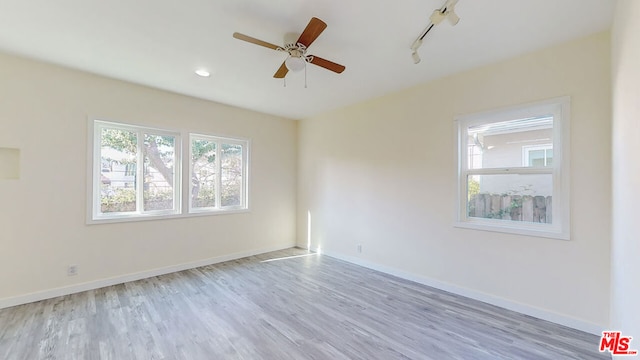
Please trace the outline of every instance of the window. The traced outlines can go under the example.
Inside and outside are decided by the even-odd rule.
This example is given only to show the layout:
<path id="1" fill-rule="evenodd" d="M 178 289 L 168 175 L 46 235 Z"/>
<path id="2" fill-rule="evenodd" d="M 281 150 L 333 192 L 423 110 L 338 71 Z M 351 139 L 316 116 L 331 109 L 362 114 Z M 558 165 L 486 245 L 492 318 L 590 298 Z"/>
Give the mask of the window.
<path id="1" fill-rule="evenodd" d="M 92 216 L 94 220 L 178 214 L 181 208 L 180 195 L 180 134 L 161 130 L 97 121 L 94 125 L 94 146 L 93 207 Z"/>
<path id="2" fill-rule="evenodd" d="M 568 171 L 569 127 L 569 113 L 570 103 L 568 97 L 504 110 L 463 116 L 456 119 L 458 132 L 458 197 L 457 226 L 462 227 L 565 239 L 569 239 L 569 175 Z"/>
<path id="3" fill-rule="evenodd" d="M 548 167 L 552 166 L 553 154 L 553 144 L 544 144 L 546 145 L 530 146 L 523 146 L 523 166 L 537 166 Z"/>
<path id="4" fill-rule="evenodd" d="M 240 209 L 246 208 L 247 168 L 247 156 L 248 142 L 242 140 L 192 134 L 190 140 L 190 174 L 191 178 L 190 191 L 190 204 L 189 208 L 192 213 L 198 212 Z"/>
<path id="5" fill-rule="evenodd" d="M 190 135 L 188 149 L 182 152 L 181 133 L 130 125 L 96 120 L 91 122 L 93 137 L 92 150 L 91 185 L 89 222 L 122 221 L 151 218 L 184 216 L 183 209 L 188 208 L 190 213 L 224 212 L 247 209 L 248 141 L 244 140 L 203 135 Z M 190 179 L 189 186 L 182 187 L 182 177 Z"/>

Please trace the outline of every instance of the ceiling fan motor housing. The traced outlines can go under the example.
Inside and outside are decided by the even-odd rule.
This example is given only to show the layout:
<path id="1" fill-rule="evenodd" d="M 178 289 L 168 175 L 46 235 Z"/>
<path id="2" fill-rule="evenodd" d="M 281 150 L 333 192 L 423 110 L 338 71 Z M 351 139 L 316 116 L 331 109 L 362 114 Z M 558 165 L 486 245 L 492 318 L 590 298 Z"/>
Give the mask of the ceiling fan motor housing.
<path id="1" fill-rule="evenodd" d="M 290 56 L 295 57 L 304 57 L 306 53 L 307 49 L 304 45 L 300 43 L 295 44 L 293 43 L 289 43 L 291 44 L 286 44 L 284 47 L 284 51 L 288 52 Z"/>

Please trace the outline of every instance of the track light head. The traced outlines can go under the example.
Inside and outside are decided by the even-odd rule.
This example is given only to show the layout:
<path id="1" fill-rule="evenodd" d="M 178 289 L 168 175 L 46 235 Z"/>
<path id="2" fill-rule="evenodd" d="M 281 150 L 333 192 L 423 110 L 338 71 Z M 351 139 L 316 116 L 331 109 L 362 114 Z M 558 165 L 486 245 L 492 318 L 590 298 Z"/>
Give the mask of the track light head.
<path id="1" fill-rule="evenodd" d="M 447 13 L 445 12 L 441 12 L 441 10 L 435 10 L 430 17 L 430 20 L 433 25 L 438 25 L 445 18 Z"/>
<path id="2" fill-rule="evenodd" d="M 418 51 L 416 51 L 412 53 L 412 57 L 414 62 L 414 64 L 418 64 L 421 60 L 418 53 L 416 52 Z"/>
<path id="3" fill-rule="evenodd" d="M 460 20 L 459 16 L 455 13 L 453 9 L 452 10 L 448 12 L 448 14 L 447 18 L 451 25 L 454 26 L 460 21 Z"/>
<path id="4" fill-rule="evenodd" d="M 422 39 L 419 38 L 415 40 L 410 49 L 415 53 L 417 50 L 422 44 Z"/>

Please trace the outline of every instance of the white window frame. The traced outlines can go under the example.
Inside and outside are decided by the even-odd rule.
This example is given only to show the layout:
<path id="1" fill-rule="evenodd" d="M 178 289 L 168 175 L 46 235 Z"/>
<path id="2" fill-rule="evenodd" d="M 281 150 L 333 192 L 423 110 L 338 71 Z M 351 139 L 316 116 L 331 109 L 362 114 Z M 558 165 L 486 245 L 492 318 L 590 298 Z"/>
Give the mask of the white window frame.
<path id="1" fill-rule="evenodd" d="M 249 212 L 250 140 L 242 138 L 205 134 L 196 134 L 185 131 L 176 131 L 101 119 L 96 117 L 88 117 L 87 191 L 86 224 L 95 224 L 164 219 L 170 218 L 225 214 Z M 174 193 L 174 210 L 167 210 L 140 211 L 121 213 L 110 213 L 104 214 L 100 212 L 101 200 L 101 132 L 104 127 L 157 135 L 169 135 L 175 137 L 175 161 L 174 174 L 175 178 Z M 240 205 L 223 207 L 191 209 L 191 183 L 190 179 L 191 171 L 191 140 L 194 136 L 209 139 L 216 139 L 222 143 L 242 145 L 243 177 L 242 200 Z M 143 197 L 142 188 L 137 189 L 138 205 Z M 141 179 L 142 166 L 136 166 L 137 178 Z M 142 161 L 144 156 L 142 151 L 138 151 L 138 162 Z M 142 137 L 138 136 L 138 142 L 140 146 Z M 220 160 L 219 151 L 216 157 Z M 190 180 L 185 184 L 184 179 Z"/>
<path id="2" fill-rule="evenodd" d="M 93 120 L 91 126 L 92 149 L 91 154 L 92 158 L 91 165 L 91 193 L 89 197 L 91 203 L 89 208 L 91 209 L 90 222 L 121 221 L 134 220 L 144 218 L 151 218 L 173 216 L 180 214 L 182 207 L 182 194 L 181 190 L 182 174 L 182 148 L 181 133 L 154 128 L 100 120 Z M 101 205 L 101 170 L 102 165 L 101 156 L 101 135 L 104 128 L 133 132 L 137 133 L 137 156 L 136 177 L 137 181 L 134 185 L 136 189 L 136 211 L 130 212 L 103 213 L 100 211 Z M 138 166 L 144 162 L 144 153 L 142 149 L 144 138 L 143 134 L 166 136 L 171 136 L 175 138 L 174 151 L 175 162 L 174 167 L 173 209 L 167 210 L 150 210 L 146 211 L 142 209 L 144 193 L 143 186 L 143 166 Z"/>
<path id="3" fill-rule="evenodd" d="M 216 170 L 216 205 L 213 207 L 202 207 L 194 208 L 192 205 L 192 197 L 191 197 L 193 185 L 190 180 L 186 197 L 188 200 L 188 210 L 190 214 L 219 213 L 225 213 L 243 211 L 248 210 L 248 192 L 249 152 L 250 144 L 249 140 L 236 138 L 191 133 L 189 136 L 188 146 L 189 162 L 189 180 L 193 170 L 192 156 L 193 152 L 192 144 L 193 140 L 202 140 L 211 141 L 216 143 L 216 158 L 215 162 Z M 221 154 L 222 144 L 242 145 L 242 187 L 241 200 L 239 205 L 229 206 L 220 206 L 221 194 L 220 192 L 222 183 L 221 176 Z"/>
<path id="4" fill-rule="evenodd" d="M 542 145 L 537 145 L 523 146 L 522 151 L 522 158 L 523 158 L 522 162 L 524 167 L 527 167 L 529 163 L 530 157 L 530 152 L 540 150 L 544 150 L 545 152 L 545 157 L 544 159 L 545 163 L 545 167 L 547 166 L 546 164 L 547 160 L 546 151 L 548 150 L 552 150 L 553 148 L 553 144 L 540 144 Z"/>
<path id="5" fill-rule="evenodd" d="M 562 97 L 544 101 L 491 111 L 459 116 L 455 118 L 457 138 L 457 192 L 456 219 L 454 226 L 465 228 L 551 238 L 566 240 L 570 240 L 570 184 L 569 180 L 570 172 L 570 97 Z M 552 167 L 524 167 L 468 169 L 468 127 L 519 119 L 538 117 L 552 114 L 554 118 L 554 125 L 552 131 L 552 139 L 554 154 Z M 552 202 L 553 224 L 534 223 L 469 217 L 467 212 L 468 182 L 468 175 L 498 175 L 501 174 L 551 174 L 553 179 Z"/>

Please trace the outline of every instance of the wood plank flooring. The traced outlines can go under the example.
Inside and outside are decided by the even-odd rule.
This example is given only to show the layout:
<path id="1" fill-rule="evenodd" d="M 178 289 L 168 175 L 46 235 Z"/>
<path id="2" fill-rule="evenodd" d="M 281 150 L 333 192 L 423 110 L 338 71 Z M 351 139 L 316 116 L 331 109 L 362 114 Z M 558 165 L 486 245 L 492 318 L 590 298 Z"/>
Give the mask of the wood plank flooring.
<path id="1" fill-rule="evenodd" d="M 0 359 L 30 360 L 35 359 L 248 359 L 437 359 L 611 359 L 597 351 L 598 337 L 397 278 L 322 255 L 311 254 L 299 249 L 290 249 L 261 255 L 0 310 Z"/>

